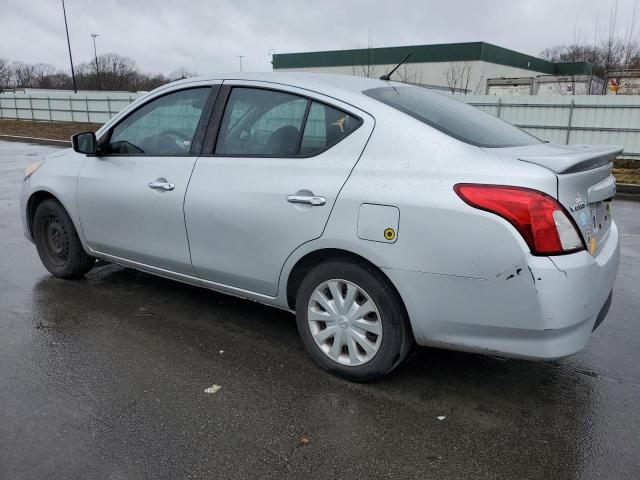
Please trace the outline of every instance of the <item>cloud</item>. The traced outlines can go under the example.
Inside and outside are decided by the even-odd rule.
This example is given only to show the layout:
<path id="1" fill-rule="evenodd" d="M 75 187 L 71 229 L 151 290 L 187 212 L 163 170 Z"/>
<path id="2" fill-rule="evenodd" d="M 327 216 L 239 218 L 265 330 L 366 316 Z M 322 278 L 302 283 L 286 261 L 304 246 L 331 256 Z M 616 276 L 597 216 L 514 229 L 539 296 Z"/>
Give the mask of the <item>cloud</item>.
<path id="1" fill-rule="evenodd" d="M 481 40 L 535 55 L 549 45 L 571 42 L 577 36 L 592 42 L 597 23 L 601 36 L 608 27 L 611 0 L 565 0 L 561 2 L 549 0 L 485 0 L 460 0 L 453 2 L 414 0 L 374 1 L 325 0 L 321 2 L 238 0 L 232 1 L 188 0 L 66 0 L 71 42 L 75 63 L 90 60 L 93 55 L 92 32 L 100 34 L 97 40 L 98 53 L 114 52 L 131 57 L 143 71 L 168 73 L 180 67 L 203 73 L 238 71 L 238 55 L 243 55 L 244 71 L 267 71 L 271 69 L 269 52 L 277 53 L 350 48 L 366 46 L 370 31 L 375 46 L 382 46 L 477 41 Z M 68 56 L 60 0 L 1 0 L 11 5 L 1 7 L 0 26 L 0 57 L 28 62 L 46 62 L 63 69 L 68 69 Z M 618 29 L 622 36 L 630 24 L 634 0 L 619 0 Z"/>

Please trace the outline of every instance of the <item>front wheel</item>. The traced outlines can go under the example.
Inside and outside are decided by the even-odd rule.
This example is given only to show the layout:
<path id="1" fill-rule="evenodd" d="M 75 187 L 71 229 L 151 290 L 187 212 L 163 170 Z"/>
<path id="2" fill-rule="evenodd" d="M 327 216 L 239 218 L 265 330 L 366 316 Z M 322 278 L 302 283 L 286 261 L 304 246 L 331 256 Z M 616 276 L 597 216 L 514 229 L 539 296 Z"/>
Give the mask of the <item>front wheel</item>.
<path id="1" fill-rule="evenodd" d="M 61 278 L 76 278 L 85 274 L 93 267 L 95 259 L 87 254 L 84 250 L 72 221 L 65 209 L 60 203 L 52 199 L 47 199 L 40 204 L 36 210 L 33 221 L 33 231 L 34 239 L 39 256 L 46 269 L 55 276 Z"/>
<path id="2" fill-rule="evenodd" d="M 379 272 L 368 265 L 346 259 L 328 261 L 312 269 L 301 283 L 296 300 L 296 314 L 298 330 L 307 349 L 316 362 L 324 369 L 347 379 L 357 381 L 369 381 L 386 374 L 401 362 L 409 350 L 413 340 L 406 314 L 398 296 L 388 280 Z"/>

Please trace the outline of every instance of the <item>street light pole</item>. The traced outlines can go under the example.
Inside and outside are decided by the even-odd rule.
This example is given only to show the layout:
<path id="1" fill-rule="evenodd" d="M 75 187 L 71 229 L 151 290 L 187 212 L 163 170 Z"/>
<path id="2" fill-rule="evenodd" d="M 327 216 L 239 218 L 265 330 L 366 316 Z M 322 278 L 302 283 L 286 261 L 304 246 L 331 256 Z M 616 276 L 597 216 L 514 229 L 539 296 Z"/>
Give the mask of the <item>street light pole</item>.
<path id="1" fill-rule="evenodd" d="M 71 72 L 72 78 L 73 83 L 74 93 L 77 93 L 77 89 L 75 76 L 72 57 L 71 49 L 70 44 L 68 28 L 67 22 L 65 5 L 64 0 L 62 0 L 63 13 L 64 17 L 66 34 L 67 39 L 69 56 L 71 68 Z"/>
<path id="2" fill-rule="evenodd" d="M 271 58 L 270 63 L 272 66 L 272 70 L 273 68 L 273 56 L 275 52 L 275 49 L 272 48 L 268 50 L 268 56 L 272 57 Z"/>
<path id="3" fill-rule="evenodd" d="M 242 62 L 242 58 L 245 56 L 242 55 L 238 55 L 239 60 L 240 72 L 244 71 L 243 70 Z"/>
<path id="4" fill-rule="evenodd" d="M 97 82 L 98 90 L 101 90 L 99 67 L 97 56 L 96 43 L 96 38 L 100 35 L 93 33 L 89 35 L 93 38 L 94 54 L 95 61 L 96 71 Z"/>

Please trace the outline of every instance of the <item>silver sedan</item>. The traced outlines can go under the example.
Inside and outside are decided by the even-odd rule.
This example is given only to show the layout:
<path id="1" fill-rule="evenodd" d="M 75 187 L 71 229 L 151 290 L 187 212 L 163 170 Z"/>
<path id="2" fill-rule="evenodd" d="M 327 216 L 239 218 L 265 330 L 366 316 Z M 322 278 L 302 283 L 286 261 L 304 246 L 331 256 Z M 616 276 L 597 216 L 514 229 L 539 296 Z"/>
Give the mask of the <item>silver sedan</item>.
<path id="1" fill-rule="evenodd" d="M 509 124 L 432 90 L 387 81 L 336 75 L 275 73 L 234 75 L 189 79 L 164 86 L 136 101 L 95 133 L 79 133 L 72 138 L 73 148 L 56 153 L 26 170 L 21 200 L 25 236 L 35 244 L 43 264 L 55 277 L 72 278 L 87 274 L 97 258 L 296 312 L 301 339 L 320 367 L 352 380 L 365 381 L 388 373 L 402 361 L 413 344 L 534 359 L 556 359 L 580 351 L 608 311 L 619 262 L 618 230 L 612 219 L 611 200 L 616 190 L 611 163 L 622 149 L 609 146 L 569 146 L 544 143 Z"/>

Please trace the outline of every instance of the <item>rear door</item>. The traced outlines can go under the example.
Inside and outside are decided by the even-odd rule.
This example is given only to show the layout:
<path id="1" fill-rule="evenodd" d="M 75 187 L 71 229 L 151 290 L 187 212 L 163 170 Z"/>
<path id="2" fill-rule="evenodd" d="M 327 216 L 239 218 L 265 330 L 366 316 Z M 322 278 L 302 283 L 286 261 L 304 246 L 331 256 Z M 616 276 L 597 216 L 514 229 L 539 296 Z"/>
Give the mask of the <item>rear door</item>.
<path id="1" fill-rule="evenodd" d="M 174 272 L 193 275 L 188 246 L 183 210 L 184 195 L 204 136 L 218 86 L 206 86 L 186 88 L 165 93 L 150 100 L 132 112 L 110 129 L 104 142 L 103 151 L 99 156 L 87 156 L 78 177 L 78 204 L 82 232 L 89 245 L 98 252 Z"/>
<path id="2" fill-rule="evenodd" d="M 319 95 L 309 96 L 309 92 L 293 88 L 274 89 L 273 85 L 256 82 L 224 82 L 212 118 L 212 135 L 205 145 L 206 150 L 197 161 L 185 200 L 185 216 L 193 265 L 200 278 L 224 285 L 272 296 L 276 294 L 280 271 L 287 257 L 299 246 L 321 235 L 337 195 L 359 158 L 373 129 L 373 118 L 364 113 L 334 100 L 329 102 Z"/>

